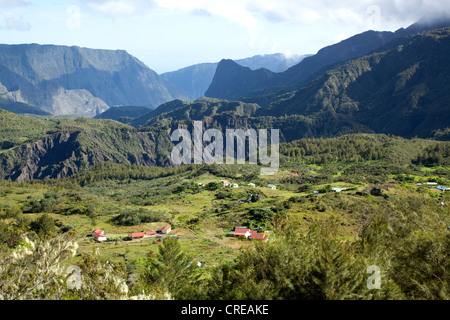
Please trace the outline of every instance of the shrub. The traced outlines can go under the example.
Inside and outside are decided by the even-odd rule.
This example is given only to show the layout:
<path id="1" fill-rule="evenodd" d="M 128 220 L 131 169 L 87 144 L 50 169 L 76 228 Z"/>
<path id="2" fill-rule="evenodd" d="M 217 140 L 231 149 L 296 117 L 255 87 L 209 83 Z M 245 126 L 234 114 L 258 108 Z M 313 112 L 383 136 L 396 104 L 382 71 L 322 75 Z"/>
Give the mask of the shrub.
<path id="1" fill-rule="evenodd" d="M 155 211 L 148 211 L 141 208 L 136 210 L 127 210 L 121 213 L 116 217 L 112 219 L 113 223 L 119 225 L 128 226 L 132 226 L 139 225 L 145 223 L 164 221 L 165 215 L 163 212 Z"/>

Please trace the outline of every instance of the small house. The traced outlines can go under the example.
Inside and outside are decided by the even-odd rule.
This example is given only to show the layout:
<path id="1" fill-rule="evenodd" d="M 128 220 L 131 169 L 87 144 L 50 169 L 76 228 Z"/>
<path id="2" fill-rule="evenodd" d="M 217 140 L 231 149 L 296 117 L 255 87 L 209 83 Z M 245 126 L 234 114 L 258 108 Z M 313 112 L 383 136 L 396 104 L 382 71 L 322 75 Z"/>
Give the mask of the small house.
<path id="1" fill-rule="evenodd" d="M 146 233 L 144 232 L 140 232 L 142 233 L 132 233 L 131 236 L 133 240 L 137 239 L 141 239 L 145 237 Z"/>
<path id="2" fill-rule="evenodd" d="M 158 230 L 158 232 L 163 234 L 167 234 L 171 232 L 171 226 L 168 226 L 164 227 Z"/>
<path id="3" fill-rule="evenodd" d="M 235 188 L 239 188 L 239 185 L 237 184 L 233 184 L 232 187 Z"/>
<path id="4" fill-rule="evenodd" d="M 269 184 L 267 187 L 273 190 L 276 190 L 276 186 L 272 184 Z"/>
<path id="5" fill-rule="evenodd" d="M 222 180 L 221 183 L 223 186 L 227 187 L 231 185 L 231 183 L 230 182 L 226 180 Z"/>
<path id="6" fill-rule="evenodd" d="M 247 228 L 240 227 L 236 227 L 234 232 L 233 235 L 234 237 L 238 237 L 243 238 L 244 236 L 247 240 L 251 235 L 251 230 Z"/>
<path id="7" fill-rule="evenodd" d="M 331 190 L 334 192 L 339 193 L 346 190 L 346 188 L 332 188 Z"/>
<path id="8" fill-rule="evenodd" d="M 95 234 L 104 235 L 105 234 L 104 230 L 98 229 L 97 229 L 93 231 L 93 237 Z"/>
<path id="9" fill-rule="evenodd" d="M 248 186 L 251 187 L 255 187 L 257 186 L 253 183 L 249 183 Z"/>
<path id="10" fill-rule="evenodd" d="M 263 234 L 253 233 L 252 235 L 251 233 L 250 239 L 253 240 L 259 240 L 265 242 L 269 241 L 268 240 L 268 236 L 267 234 Z"/>
<path id="11" fill-rule="evenodd" d="M 98 233 L 94 233 L 93 237 L 97 240 L 95 241 L 102 242 L 107 241 L 107 238 L 105 234 Z"/>

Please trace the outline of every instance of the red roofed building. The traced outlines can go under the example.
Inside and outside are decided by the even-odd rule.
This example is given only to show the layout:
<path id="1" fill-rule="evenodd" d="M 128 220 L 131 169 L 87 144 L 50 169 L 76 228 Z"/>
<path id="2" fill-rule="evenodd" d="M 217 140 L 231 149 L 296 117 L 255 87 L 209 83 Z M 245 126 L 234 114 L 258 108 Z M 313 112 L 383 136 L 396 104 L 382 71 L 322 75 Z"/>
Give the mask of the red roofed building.
<path id="1" fill-rule="evenodd" d="M 107 241 L 107 237 L 103 234 L 99 233 L 94 233 L 93 236 L 98 242 L 102 242 Z"/>
<path id="2" fill-rule="evenodd" d="M 268 240 L 268 236 L 267 234 L 263 234 L 253 233 L 250 237 L 251 240 L 262 240 L 263 242 L 267 242 Z"/>
<path id="3" fill-rule="evenodd" d="M 242 237 L 249 238 L 251 236 L 252 230 L 251 230 L 247 228 L 240 227 L 236 227 L 234 232 L 233 235 L 235 237 Z"/>
<path id="4" fill-rule="evenodd" d="M 93 231 L 93 235 L 98 234 L 104 235 L 105 234 L 104 230 L 98 229 L 97 229 Z"/>
<path id="5" fill-rule="evenodd" d="M 145 237 L 145 232 L 140 232 L 142 233 L 132 233 L 131 235 L 132 239 L 140 239 Z"/>
<path id="6" fill-rule="evenodd" d="M 156 235 L 156 231 L 147 231 L 149 232 L 145 232 L 146 237 L 147 236 Z"/>
<path id="7" fill-rule="evenodd" d="M 164 227 L 158 230 L 159 233 L 167 234 L 171 232 L 171 226 L 167 226 L 165 227 Z"/>
<path id="8" fill-rule="evenodd" d="M 223 180 L 221 181 L 222 185 L 226 187 L 231 185 L 231 183 L 230 182 L 226 180 Z"/>

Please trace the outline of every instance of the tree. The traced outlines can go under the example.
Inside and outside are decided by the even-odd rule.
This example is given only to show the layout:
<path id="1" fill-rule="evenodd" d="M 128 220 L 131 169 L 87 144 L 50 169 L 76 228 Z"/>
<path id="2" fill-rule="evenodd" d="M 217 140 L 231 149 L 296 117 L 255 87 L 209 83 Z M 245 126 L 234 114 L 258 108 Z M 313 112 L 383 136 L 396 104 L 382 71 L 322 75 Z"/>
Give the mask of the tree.
<path id="1" fill-rule="evenodd" d="M 177 299 L 182 299 L 186 296 L 182 293 L 187 292 L 189 287 L 193 286 L 198 279 L 199 274 L 198 269 L 192 258 L 183 251 L 177 239 L 173 238 L 165 238 L 161 244 L 155 258 L 154 256 L 146 259 L 145 264 L 145 269 L 143 275 L 143 280 L 151 286 L 157 286 L 164 292 L 168 292 Z"/>
<path id="2" fill-rule="evenodd" d="M 31 230 L 35 231 L 37 235 L 41 238 L 52 234 L 55 229 L 55 223 L 53 219 L 46 214 L 44 214 L 30 224 L 30 226 Z"/>

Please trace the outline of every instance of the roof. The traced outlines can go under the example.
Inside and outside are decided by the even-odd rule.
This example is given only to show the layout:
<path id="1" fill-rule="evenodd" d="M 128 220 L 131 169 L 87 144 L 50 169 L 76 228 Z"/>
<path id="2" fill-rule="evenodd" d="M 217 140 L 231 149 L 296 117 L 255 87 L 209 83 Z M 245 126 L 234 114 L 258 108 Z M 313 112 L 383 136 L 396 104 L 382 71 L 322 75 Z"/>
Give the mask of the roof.
<path id="1" fill-rule="evenodd" d="M 157 231 L 167 230 L 171 229 L 171 226 L 167 226 L 165 227 L 161 228 Z"/>
<path id="2" fill-rule="evenodd" d="M 264 240 L 264 241 L 268 239 L 268 235 L 266 234 L 261 234 L 255 233 L 251 235 L 251 238 L 254 240 Z"/>
<path id="3" fill-rule="evenodd" d="M 268 187 L 271 188 L 276 186 L 272 184 L 269 184 Z"/>
<path id="4" fill-rule="evenodd" d="M 234 235 L 241 235 L 245 236 L 247 233 L 247 232 L 251 233 L 251 230 L 247 228 L 240 227 L 236 227 L 234 233 Z"/>
<path id="5" fill-rule="evenodd" d="M 145 236 L 145 233 L 143 232 L 139 233 L 132 233 L 132 238 L 140 238 Z"/>
<path id="6" fill-rule="evenodd" d="M 95 232 L 93 236 L 96 238 L 105 237 L 106 237 L 104 234 L 96 233 Z"/>
<path id="7" fill-rule="evenodd" d="M 226 180 L 222 180 L 221 183 L 224 185 L 229 185 L 230 183 L 230 182 Z"/>
<path id="8" fill-rule="evenodd" d="M 104 230 L 98 229 L 96 229 L 96 231 L 95 229 L 93 233 L 95 234 L 99 233 L 98 234 L 104 233 Z"/>

